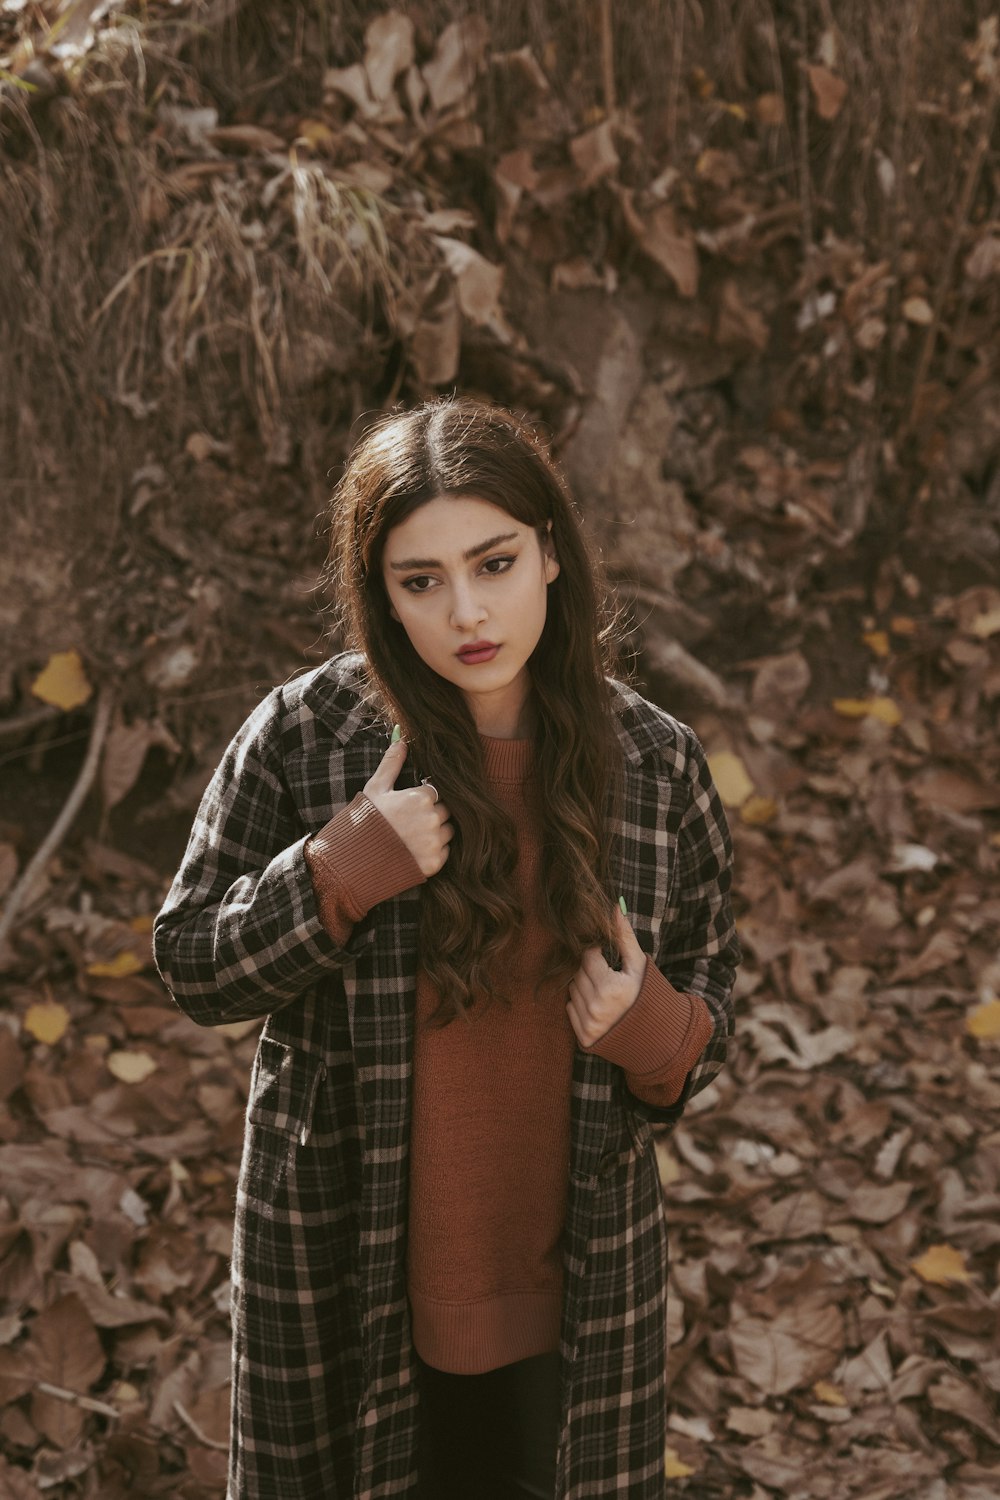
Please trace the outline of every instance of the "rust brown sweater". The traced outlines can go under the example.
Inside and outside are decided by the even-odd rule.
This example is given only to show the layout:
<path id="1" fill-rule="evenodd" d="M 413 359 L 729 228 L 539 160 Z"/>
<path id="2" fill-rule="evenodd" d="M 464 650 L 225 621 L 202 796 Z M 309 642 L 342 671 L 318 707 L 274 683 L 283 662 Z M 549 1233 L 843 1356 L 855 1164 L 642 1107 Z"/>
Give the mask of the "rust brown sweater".
<path id="1" fill-rule="evenodd" d="M 500 968 L 507 980 L 504 1000 L 435 1031 L 425 1025 L 439 998 L 422 970 L 418 971 L 415 1016 L 407 1275 L 413 1338 L 419 1356 L 436 1368 L 461 1373 L 478 1373 L 558 1347 L 562 1288 L 561 1246 L 568 1178 L 572 1061 L 577 1042 L 567 1012 L 568 991 L 550 986 L 533 999 L 534 981 L 550 949 L 552 938 L 533 914 L 538 911 L 540 788 L 533 771 L 534 743 L 482 736 L 487 785 L 516 823 L 519 842 L 518 884 L 527 919 Z M 323 923 L 341 944 L 372 906 L 425 880 L 405 845 L 362 792 L 304 846 Z M 634 1004 L 590 1050 L 624 1068 L 629 1091 L 656 1105 L 674 1103 L 713 1029 L 704 1000 L 681 993 L 648 960 L 643 985 Z"/>

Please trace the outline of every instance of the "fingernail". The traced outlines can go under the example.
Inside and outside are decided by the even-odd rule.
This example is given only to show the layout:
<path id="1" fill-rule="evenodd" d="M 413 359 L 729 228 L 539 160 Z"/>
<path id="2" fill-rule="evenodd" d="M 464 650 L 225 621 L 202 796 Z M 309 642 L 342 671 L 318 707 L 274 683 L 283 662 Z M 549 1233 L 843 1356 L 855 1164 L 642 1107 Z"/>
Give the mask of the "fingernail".
<path id="1" fill-rule="evenodd" d="M 401 739 L 402 735 L 401 727 L 398 723 L 394 725 L 391 737 L 390 743 L 395 744 Z"/>
<path id="2" fill-rule="evenodd" d="M 627 908 L 625 900 L 623 896 L 619 895 L 618 902 L 620 908 L 623 915 L 627 915 Z"/>

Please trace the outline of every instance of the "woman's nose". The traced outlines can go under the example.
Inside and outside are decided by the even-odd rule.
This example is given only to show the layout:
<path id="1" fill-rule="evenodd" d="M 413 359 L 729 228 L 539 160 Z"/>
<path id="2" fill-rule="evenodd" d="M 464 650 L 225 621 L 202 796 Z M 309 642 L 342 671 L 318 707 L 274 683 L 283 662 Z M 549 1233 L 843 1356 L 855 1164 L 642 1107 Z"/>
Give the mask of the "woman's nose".
<path id="1" fill-rule="evenodd" d="M 452 623 L 458 628 L 467 629 L 481 622 L 486 616 L 485 607 L 477 597 L 474 590 L 467 584 L 456 584 L 453 594 L 451 611 Z"/>

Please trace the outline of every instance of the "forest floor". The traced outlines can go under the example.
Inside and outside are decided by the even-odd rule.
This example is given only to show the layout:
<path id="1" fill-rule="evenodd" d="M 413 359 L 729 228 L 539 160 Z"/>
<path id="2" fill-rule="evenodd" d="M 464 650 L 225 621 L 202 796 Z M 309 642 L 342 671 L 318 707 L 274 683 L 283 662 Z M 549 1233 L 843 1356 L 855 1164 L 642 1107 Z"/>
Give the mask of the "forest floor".
<path id="1" fill-rule="evenodd" d="M 737 28 L 671 42 L 670 93 L 640 120 L 614 91 L 612 40 L 640 77 L 649 46 L 626 22 L 562 89 L 546 47 L 494 45 L 476 20 L 457 37 L 434 0 L 350 36 L 315 38 L 324 7 L 243 7 L 242 29 L 193 25 L 194 3 L 72 7 L 71 26 L 40 3 L 0 6 L 0 203 L 0 322 L 20 381 L 0 390 L 0 435 L 25 465 L 1 516 L 0 621 L 11 641 L 0 671 L 0 897 L 16 892 L 94 750 L 101 769 L 19 913 L 0 964 L 0 1498 L 219 1500 L 224 1491 L 229 1400 L 229 1273 L 234 1195 L 257 1023 L 201 1030 L 174 1009 L 152 965 L 151 931 L 212 766 L 260 694 L 331 650 L 310 592 L 323 561 L 316 521 L 361 412 L 453 387 L 490 394 L 544 423 L 629 612 L 640 690 L 693 727 L 706 745 L 735 838 L 737 922 L 745 951 L 728 1066 L 657 1146 L 670 1231 L 670 1492 L 700 1500 L 995 1500 L 1000 1490 L 1000 744 L 1000 385 L 996 365 L 1000 247 L 990 178 L 1000 45 L 988 22 L 945 55 L 930 7 L 916 60 L 895 46 L 910 94 L 862 73 L 887 64 L 858 36 L 818 28 L 806 60 L 785 23 Z M 871 101 L 921 95 L 899 130 Z M 11 78 L 31 84 L 31 119 L 10 121 Z M 126 21 L 159 20 L 137 67 Z M 327 285 L 348 264 L 380 289 Z M 891 8 L 858 8 L 858 24 L 889 25 Z"/>

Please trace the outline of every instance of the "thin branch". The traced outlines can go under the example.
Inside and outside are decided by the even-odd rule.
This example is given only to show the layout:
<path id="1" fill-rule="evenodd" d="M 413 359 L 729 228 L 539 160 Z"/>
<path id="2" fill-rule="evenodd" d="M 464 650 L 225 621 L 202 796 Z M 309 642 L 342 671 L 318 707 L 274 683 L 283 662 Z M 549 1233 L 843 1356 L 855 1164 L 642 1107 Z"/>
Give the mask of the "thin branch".
<path id="1" fill-rule="evenodd" d="M 58 710 L 51 705 L 41 704 L 16 717 L 0 722 L 0 740 L 15 737 L 22 733 L 31 731 L 40 725 L 58 716 Z"/>
<path id="2" fill-rule="evenodd" d="M 96 777 L 104 742 L 108 731 L 115 699 L 114 690 L 106 683 L 99 692 L 87 751 L 76 782 L 50 831 L 13 888 L 0 918 L 0 956 L 21 908 L 30 897 L 42 873 L 58 848 L 80 809 Z"/>
<path id="3" fill-rule="evenodd" d="M 801 55 L 799 67 L 798 109 L 799 161 L 800 190 L 804 268 L 811 283 L 812 254 L 814 239 L 809 151 L 808 25 L 805 0 L 797 0 L 797 11 L 799 24 Z"/>
<path id="4" fill-rule="evenodd" d="M 944 304 L 950 286 L 955 263 L 967 226 L 973 198 L 981 169 L 989 147 L 1000 101 L 1000 66 L 996 66 L 990 82 L 990 90 L 985 109 L 983 125 L 965 176 L 952 234 L 938 281 L 932 311 L 932 317 L 920 354 L 912 386 L 910 411 L 904 431 L 911 432 L 915 424 L 921 389 L 929 371 L 940 329 Z"/>
<path id="5" fill-rule="evenodd" d="M 614 68 L 614 53 L 611 8 L 611 0 L 600 0 L 601 44 L 601 55 L 605 111 L 606 117 L 611 118 L 616 111 L 616 98 Z"/>
<path id="6" fill-rule="evenodd" d="M 35 1389 L 48 1396 L 80 1406 L 82 1409 L 117 1420 L 121 1414 L 118 1409 L 104 1402 L 40 1380 L 35 1385 Z"/>

